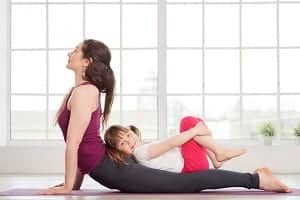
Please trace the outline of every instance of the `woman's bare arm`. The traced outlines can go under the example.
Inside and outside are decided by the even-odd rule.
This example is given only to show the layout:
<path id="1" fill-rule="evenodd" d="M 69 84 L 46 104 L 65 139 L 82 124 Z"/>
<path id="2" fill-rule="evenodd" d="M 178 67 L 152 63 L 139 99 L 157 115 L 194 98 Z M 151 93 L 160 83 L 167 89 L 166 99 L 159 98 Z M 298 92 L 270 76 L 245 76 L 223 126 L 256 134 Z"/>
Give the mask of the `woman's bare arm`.
<path id="1" fill-rule="evenodd" d="M 70 109 L 71 111 L 69 125 L 67 135 L 65 155 L 65 186 L 68 190 L 72 190 L 76 180 L 77 174 L 77 165 L 78 157 L 77 157 L 79 145 L 80 144 L 85 131 L 90 121 L 92 111 L 92 107 L 91 107 L 93 100 L 94 95 L 91 94 L 90 90 L 86 90 L 86 87 L 79 87 L 74 90 L 70 102 Z"/>
<path id="2" fill-rule="evenodd" d="M 84 173 L 83 175 L 77 167 L 77 169 L 76 176 L 74 185 L 73 186 L 73 190 L 80 190 L 82 184 L 84 179 Z"/>

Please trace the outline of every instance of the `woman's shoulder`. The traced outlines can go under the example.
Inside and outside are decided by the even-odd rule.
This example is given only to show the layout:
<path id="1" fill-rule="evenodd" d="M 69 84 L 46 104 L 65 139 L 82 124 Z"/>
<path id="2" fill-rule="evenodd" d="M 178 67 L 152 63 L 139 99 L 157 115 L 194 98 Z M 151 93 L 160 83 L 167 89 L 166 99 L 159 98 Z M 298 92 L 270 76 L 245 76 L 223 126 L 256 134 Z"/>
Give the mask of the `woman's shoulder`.
<path id="1" fill-rule="evenodd" d="M 91 84 L 84 84 L 86 85 L 81 85 L 73 89 L 70 100 L 70 102 L 85 102 L 89 104 L 92 104 L 96 99 L 97 101 L 99 96 L 99 92 L 97 88 L 97 87 Z M 89 102 L 91 103 L 88 103 Z"/>
<path id="2" fill-rule="evenodd" d="M 74 93 L 74 94 L 79 96 L 83 96 L 87 97 L 88 96 L 92 96 L 99 95 L 99 91 L 97 87 L 95 85 L 91 84 L 83 84 L 85 85 L 81 85 L 75 88 L 74 89 L 72 93 Z"/>

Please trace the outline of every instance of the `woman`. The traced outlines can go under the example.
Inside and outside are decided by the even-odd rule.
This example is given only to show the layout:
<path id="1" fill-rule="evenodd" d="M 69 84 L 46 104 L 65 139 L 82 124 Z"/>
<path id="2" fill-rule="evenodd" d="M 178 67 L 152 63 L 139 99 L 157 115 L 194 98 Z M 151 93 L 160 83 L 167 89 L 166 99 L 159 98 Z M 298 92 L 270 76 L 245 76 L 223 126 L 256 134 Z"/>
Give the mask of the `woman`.
<path id="1" fill-rule="evenodd" d="M 67 194 L 71 193 L 72 189 L 79 190 L 84 177 L 87 173 L 95 180 L 108 188 L 117 189 L 124 192 L 131 192 L 135 193 L 142 192 L 198 192 L 204 189 L 211 189 L 229 187 L 259 188 L 264 190 L 280 192 L 289 192 L 289 188 L 272 175 L 270 171 L 265 168 L 259 169 L 254 173 L 242 173 L 220 170 L 209 170 L 201 172 L 185 174 L 180 174 L 148 168 L 138 164 L 131 157 L 126 161 L 126 165 L 119 166 L 115 165 L 113 161 L 109 159 L 105 153 L 105 146 L 99 136 L 99 131 L 100 127 L 99 118 L 101 117 L 103 125 L 107 122 L 113 100 L 113 95 L 115 83 L 114 74 L 110 66 L 111 56 L 109 48 L 101 42 L 94 40 L 85 40 L 74 49 L 69 55 L 68 68 L 74 71 L 76 85 L 66 97 L 58 113 L 58 121 L 64 136 L 66 142 L 65 159 L 65 178 L 64 183 L 50 188 L 42 192 L 42 194 Z M 105 94 L 105 102 L 103 114 L 102 115 L 99 96 L 100 92 Z"/>

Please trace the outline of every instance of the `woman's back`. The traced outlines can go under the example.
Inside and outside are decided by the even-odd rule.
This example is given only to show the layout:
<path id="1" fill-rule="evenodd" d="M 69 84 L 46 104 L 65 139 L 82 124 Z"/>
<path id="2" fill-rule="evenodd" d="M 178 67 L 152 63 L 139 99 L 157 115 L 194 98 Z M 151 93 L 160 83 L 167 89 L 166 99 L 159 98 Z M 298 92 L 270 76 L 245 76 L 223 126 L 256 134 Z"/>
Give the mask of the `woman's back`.
<path id="1" fill-rule="evenodd" d="M 102 139 L 100 137 L 100 126 L 101 106 L 99 101 L 98 108 L 92 112 L 90 120 L 88 125 L 85 131 L 78 149 L 78 167 L 82 173 L 87 173 L 91 171 L 99 162 L 103 158 L 105 151 L 105 146 Z M 65 142 L 67 139 L 68 128 L 69 124 L 71 111 L 68 108 L 67 104 L 70 97 L 75 88 L 79 87 L 83 85 L 90 84 L 89 82 L 85 82 L 73 88 L 68 95 L 62 106 L 60 113 L 58 117 L 58 123 L 62 131 Z"/>

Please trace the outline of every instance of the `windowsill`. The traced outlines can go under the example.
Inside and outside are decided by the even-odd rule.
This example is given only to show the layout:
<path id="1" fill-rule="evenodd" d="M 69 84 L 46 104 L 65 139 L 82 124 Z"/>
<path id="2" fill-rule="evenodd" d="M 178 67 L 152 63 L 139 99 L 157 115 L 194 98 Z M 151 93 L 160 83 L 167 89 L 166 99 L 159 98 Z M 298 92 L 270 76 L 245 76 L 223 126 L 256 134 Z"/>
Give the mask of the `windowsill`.
<path id="1" fill-rule="evenodd" d="M 40 146 L 44 147 L 53 146 L 60 146 L 65 144 L 66 143 L 62 140 L 12 140 L 8 141 L 6 146 L 12 147 L 17 146 Z"/>

